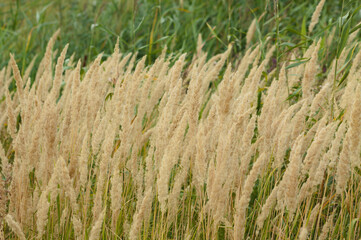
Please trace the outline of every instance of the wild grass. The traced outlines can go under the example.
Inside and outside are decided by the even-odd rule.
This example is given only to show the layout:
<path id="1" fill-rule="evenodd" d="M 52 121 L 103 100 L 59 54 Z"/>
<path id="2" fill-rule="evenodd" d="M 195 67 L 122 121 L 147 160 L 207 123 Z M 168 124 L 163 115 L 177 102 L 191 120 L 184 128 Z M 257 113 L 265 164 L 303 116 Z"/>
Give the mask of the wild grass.
<path id="1" fill-rule="evenodd" d="M 246 49 L 246 39 L 247 31 L 252 21 L 256 18 L 254 37 L 251 43 L 260 42 L 263 55 L 265 51 L 264 46 L 266 39 L 270 38 L 277 43 L 277 50 L 275 56 L 283 63 L 283 53 L 297 47 L 307 48 L 311 40 L 317 37 L 327 35 L 338 18 L 357 8 L 359 4 L 357 0 L 349 1 L 327 0 L 322 10 L 318 25 L 311 34 L 307 33 L 307 28 L 319 1 L 315 0 L 309 1 L 296 0 L 288 1 L 258 0 L 211 0 L 207 1 L 199 0 L 164 0 L 160 1 L 150 0 L 96 0 L 92 1 L 84 0 L 34 0 L 30 1 L 22 0 L 1 0 L 0 5 L 0 68 L 4 67 L 8 61 L 9 53 L 15 53 L 20 70 L 22 74 L 30 63 L 35 57 L 35 66 L 37 66 L 45 52 L 47 41 L 57 29 L 62 28 L 62 34 L 55 44 L 55 48 L 61 48 L 69 42 L 69 52 L 75 55 L 75 59 L 82 59 L 83 68 L 89 65 L 99 53 L 103 53 L 107 58 L 112 52 L 118 36 L 121 53 L 139 52 L 139 57 L 147 55 L 147 64 L 153 63 L 166 44 L 169 52 L 178 53 L 186 52 L 191 53 L 196 51 L 198 34 L 201 34 L 206 43 L 204 49 L 210 56 L 224 52 L 229 44 L 234 44 L 229 59 L 236 62 Z M 358 23 L 360 18 L 358 14 L 352 26 Z M 189 54 L 187 60 L 192 59 Z M 325 59 L 328 67 L 329 62 Z"/>
<path id="2" fill-rule="evenodd" d="M 70 43 L 57 51 L 54 46 L 61 31 L 56 31 L 48 42 L 44 55 L 35 72 L 32 64 L 22 72 L 18 67 L 15 56 L 11 55 L 8 64 L 0 70 L 0 157 L 1 161 L 0 198 L 0 238 L 5 239 L 348 239 L 361 238 L 360 221 L 361 212 L 359 183 L 361 176 L 360 138 L 361 128 L 361 52 L 357 42 L 358 25 L 353 24 L 360 9 L 347 13 L 334 24 L 336 38 L 325 35 L 309 37 L 316 29 L 323 6 L 321 0 L 302 37 L 307 39 L 285 51 L 280 64 L 279 42 L 270 38 L 257 44 L 255 38 L 255 22 L 249 26 L 246 36 L 247 49 L 238 60 L 230 61 L 235 45 L 228 44 L 226 52 L 210 55 L 202 49 L 207 44 L 199 34 L 196 49 L 190 61 L 186 53 L 173 55 L 166 47 L 150 65 L 146 56 L 122 53 L 119 39 L 109 57 L 100 54 L 83 68 L 84 63 L 73 55 L 67 59 Z M 271 62 L 276 55 L 276 66 Z"/>

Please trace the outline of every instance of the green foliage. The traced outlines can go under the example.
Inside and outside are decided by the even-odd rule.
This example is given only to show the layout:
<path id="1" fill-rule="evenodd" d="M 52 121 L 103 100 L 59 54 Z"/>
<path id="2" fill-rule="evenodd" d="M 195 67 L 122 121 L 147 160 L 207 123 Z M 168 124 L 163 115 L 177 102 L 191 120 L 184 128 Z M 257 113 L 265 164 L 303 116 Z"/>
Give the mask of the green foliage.
<path id="1" fill-rule="evenodd" d="M 309 22 L 318 1 L 295 1 L 245 0 L 175 1 L 167 0 L 163 1 L 127 0 L 86 1 L 36 0 L 32 1 L 18 0 L 4 0 L 0 5 L 0 68 L 7 64 L 9 53 L 13 52 L 23 74 L 24 69 L 35 56 L 42 56 L 49 38 L 56 29 L 61 28 L 60 40 L 56 42 L 56 47 L 70 43 L 69 52 L 76 53 L 75 59 L 81 58 L 84 66 L 102 52 L 107 56 L 113 49 L 116 39 L 120 37 L 120 49 L 122 53 L 139 51 L 139 56 L 147 55 L 149 63 L 156 59 L 166 44 L 170 52 L 194 52 L 196 48 L 197 38 L 200 33 L 206 41 L 205 50 L 212 55 L 223 52 L 231 42 L 233 46 L 231 58 L 237 60 L 245 47 L 245 38 L 248 27 L 254 18 L 258 19 L 256 32 L 252 42 L 260 42 L 266 45 L 266 39 L 270 37 L 272 42 L 277 42 L 277 57 L 280 62 L 286 57 L 287 53 L 300 44 L 306 47 L 314 40 L 328 33 L 331 26 L 337 25 L 340 29 L 340 40 L 337 54 L 339 55 L 347 39 L 348 35 L 361 27 L 359 23 L 360 17 L 357 1 L 350 1 L 344 4 L 340 1 L 326 1 L 319 23 L 313 32 L 312 36 L 308 36 L 306 26 Z"/>

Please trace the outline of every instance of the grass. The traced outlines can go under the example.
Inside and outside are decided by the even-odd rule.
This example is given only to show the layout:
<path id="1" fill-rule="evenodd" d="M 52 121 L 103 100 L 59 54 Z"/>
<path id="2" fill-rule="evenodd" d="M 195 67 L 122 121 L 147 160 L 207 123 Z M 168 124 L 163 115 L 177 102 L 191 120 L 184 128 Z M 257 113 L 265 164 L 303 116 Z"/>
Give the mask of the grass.
<path id="1" fill-rule="evenodd" d="M 341 193 L 336 193 L 341 181 L 344 162 L 352 152 L 345 153 L 353 143 L 352 137 L 357 138 L 359 93 L 353 88 L 361 89 L 358 76 L 354 75 L 355 58 L 360 50 L 357 32 L 360 27 L 361 7 L 358 1 L 326 1 L 319 21 L 312 33 L 308 32 L 309 22 L 319 1 L 199 1 L 5 1 L 0 4 L 0 68 L 8 66 L 9 54 L 13 52 L 22 77 L 32 60 L 36 59 L 35 66 L 30 74 L 32 89 L 36 89 L 36 95 L 26 94 L 30 105 L 25 105 L 17 88 L 17 82 L 6 76 L 1 85 L 0 111 L 9 116 L 0 128 L 0 141 L 13 167 L 13 176 L 8 178 L 2 162 L 2 190 L 12 192 L 1 208 L 0 221 L 7 214 L 12 214 L 27 238 L 73 238 L 114 239 L 130 238 L 149 239 L 230 239 L 237 235 L 238 223 L 242 221 L 243 237 L 266 239 L 296 239 L 306 228 L 309 239 L 319 238 L 328 219 L 334 221 L 328 237 L 336 239 L 354 239 L 361 238 L 359 192 L 360 171 L 358 166 L 351 168 L 350 180 Z M 291 167 L 291 157 L 297 150 L 292 144 L 299 138 L 306 142 L 299 157 L 305 161 L 325 129 L 332 130 L 336 137 L 341 124 L 347 124 L 348 131 L 337 149 L 338 166 L 323 169 L 322 179 L 297 205 L 295 215 L 290 214 L 289 206 L 283 207 L 281 199 L 274 203 L 261 229 L 255 224 L 271 193 L 283 180 Z M 256 18 L 255 34 L 250 43 L 250 49 L 260 46 L 259 59 L 264 61 L 270 48 L 275 45 L 275 52 L 271 55 L 262 70 L 256 57 L 244 66 L 244 75 L 260 74 L 254 83 L 247 85 L 253 78 L 241 78 L 240 85 L 227 85 L 227 63 L 233 75 L 246 51 L 246 37 L 250 24 Z M 52 76 L 56 70 L 54 60 L 44 72 L 44 80 L 37 78 L 36 71 L 43 71 L 39 64 L 51 35 L 60 27 L 61 33 L 55 44 L 56 53 L 50 59 L 57 59 L 66 43 L 70 43 L 60 74 L 64 76 L 52 89 L 61 93 L 59 97 L 47 89 L 52 85 Z M 242 142 L 251 116 L 256 118 L 255 126 L 250 125 L 250 133 L 239 157 L 242 167 L 245 153 L 250 154 L 242 176 L 236 176 L 223 160 L 232 159 L 228 154 L 239 149 L 231 147 Z M 215 62 L 200 78 L 194 77 L 203 71 L 201 57 L 196 55 L 198 35 L 203 37 L 205 51 L 208 60 L 232 47 L 223 64 L 214 71 Z M 314 101 L 327 82 L 331 87 L 321 99 L 314 112 L 310 112 L 311 103 L 305 104 L 307 111 L 299 116 L 302 104 L 292 113 L 292 108 L 305 99 L 308 88 L 303 71 L 314 72 L 310 100 Z M 310 170 L 303 165 L 296 187 L 298 191 L 312 179 L 315 169 L 332 148 L 333 143 L 323 149 Z M 112 71 L 120 58 L 113 50 L 118 37 L 120 53 L 138 53 L 134 66 L 129 62 L 120 73 Z M 204 185 L 196 182 L 197 176 L 201 175 L 197 155 L 206 154 Z M 13 239 L 20 236 L 8 220 L 2 222 L 6 238 Z M 43 235 L 38 229 L 41 209 L 49 203 Z M 176 83 L 177 61 L 182 53 L 188 53 L 180 71 L 181 82 Z M 44 205 L 32 206 L 29 219 L 24 215 L 26 200 L 36 203 L 41 199 Z M 86 169 L 86 185 L 81 185 L 79 168 L 74 167 L 74 161 Z M 267 134 L 271 134 L 273 147 L 268 151 L 261 144 Z M 274 87 L 282 76 L 283 67 L 288 72 L 287 85 Z M 101 52 L 103 55 L 93 75 L 86 75 L 92 71 L 91 64 Z M 244 104 L 245 118 L 236 118 L 238 102 Z M 175 191 L 175 205 L 163 199 L 164 188 L 169 196 Z M 228 176 L 251 183 L 250 189 L 236 181 L 227 183 Z M 230 110 L 222 115 L 232 88 L 239 90 L 232 93 Z M 167 64 L 174 68 L 165 76 L 160 76 L 162 68 Z M 266 161 L 257 174 L 256 162 L 260 160 L 266 154 Z M 161 67 L 153 69 L 166 45 L 166 58 L 159 59 Z M 214 196 L 211 186 L 218 180 L 220 193 Z M 282 138 L 282 134 L 293 134 L 298 125 L 302 126 L 296 136 Z M 313 54 L 306 52 L 318 42 L 320 47 Z M 232 136 L 231 127 L 236 128 L 243 134 Z M 80 236 L 76 224 L 76 217 L 81 221 Z M 118 119 L 121 125 L 111 126 L 112 119 Z M 222 205 L 215 196 L 226 196 Z M 327 42 L 334 28 L 335 36 L 332 41 Z M 303 76 L 291 83 L 292 77 L 298 74 Z M 280 129 L 273 133 L 266 133 L 268 128 Z M 240 125 L 231 125 L 238 119 L 243 119 Z M 221 218 L 215 213 L 224 207 Z M 81 65 L 76 69 L 76 59 L 81 59 Z M 50 140 L 55 133 L 55 149 Z M 263 115 L 267 110 L 271 122 Z M 278 126 L 289 127 L 288 133 Z M 289 113 L 284 116 L 278 107 Z M 113 189 L 122 189 L 119 196 Z M 115 210 L 114 202 L 118 202 L 120 207 Z M 268 109 L 271 100 L 277 102 Z M 70 130 L 65 127 L 69 124 L 74 124 Z M 198 134 L 206 136 L 202 142 Z M 217 109 L 215 116 L 211 115 L 213 109 Z M 176 119 L 176 113 L 185 118 Z M 296 59 L 290 59 L 292 54 L 296 54 Z M 313 61 L 320 67 L 314 68 Z M 154 93 L 156 102 L 151 101 Z M 153 157 L 152 146 L 156 149 Z M 69 57 L 74 53 L 74 61 Z"/>
<path id="2" fill-rule="evenodd" d="M 251 1 L 235 1 L 231 0 L 211 1 L 141 1 L 135 0 L 125 1 L 121 0 L 105 1 L 45 1 L 37 1 L 6 0 L 0 3 L 1 14 L 0 23 L 0 67 L 6 65 L 10 51 L 14 53 L 22 71 L 36 55 L 40 56 L 44 53 L 47 40 L 56 29 L 61 28 L 62 33 L 55 46 L 63 46 L 67 43 L 72 42 L 69 51 L 76 54 L 76 59 L 82 58 L 84 66 L 103 51 L 105 57 L 112 52 L 116 39 L 120 36 L 120 49 L 122 53 L 139 52 L 139 56 L 147 55 L 148 61 L 152 63 L 166 45 L 169 52 L 194 52 L 199 34 L 206 40 L 205 49 L 211 56 L 223 52 L 229 44 L 233 44 L 231 59 L 238 59 L 245 48 L 245 36 L 251 21 L 255 18 L 259 19 L 256 34 L 253 43 L 260 42 L 265 44 L 265 40 L 269 37 L 277 42 L 277 55 L 280 59 L 296 45 L 308 46 L 313 39 L 323 36 L 342 14 L 354 9 L 357 5 L 357 1 L 345 2 L 342 8 L 342 1 L 327 1 L 324 8 L 319 24 L 311 36 L 307 36 L 304 28 L 310 19 L 318 1 L 277 1 L 277 8 L 272 1 L 259 0 Z"/>

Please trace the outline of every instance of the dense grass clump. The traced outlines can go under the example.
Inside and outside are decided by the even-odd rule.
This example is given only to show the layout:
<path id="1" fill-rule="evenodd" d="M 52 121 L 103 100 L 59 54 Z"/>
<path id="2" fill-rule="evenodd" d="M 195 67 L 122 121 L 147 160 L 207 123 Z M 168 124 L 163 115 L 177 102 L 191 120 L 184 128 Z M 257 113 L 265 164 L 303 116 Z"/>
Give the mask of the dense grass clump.
<path id="1" fill-rule="evenodd" d="M 357 239 L 361 237 L 360 173 L 361 157 L 361 53 L 357 42 L 358 26 L 352 25 L 360 9 L 350 12 L 333 25 L 335 34 L 309 37 L 317 26 L 325 1 L 320 0 L 303 35 L 305 40 L 280 55 L 280 44 L 271 38 L 254 45 L 258 19 L 251 23 L 246 34 L 246 51 L 237 59 L 230 57 L 236 45 L 228 44 L 226 52 L 209 56 L 203 49 L 206 44 L 199 34 L 191 60 L 184 54 L 169 54 L 166 47 L 149 65 L 146 55 L 139 58 L 137 54 L 122 54 L 119 47 L 121 40 L 116 41 L 113 53 L 108 56 L 100 54 L 90 64 L 75 60 L 74 55 L 67 59 L 68 44 L 57 54 L 53 47 L 61 31 L 54 32 L 36 71 L 32 71 L 34 61 L 23 71 L 19 70 L 15 57 L 11 54 L 9 64 L 0 70 L 0 151 L 1 167 L 0 190 L 0 239 L 264 239 Z"/>
<path id="2" fill-rule="evenodd" d="M 196 51 L 198 34 L 201 34 L 206 43 L 203 49 L 211 56 L 224 52 L 229 44 L 234 44 L 229 56 L 230 60 L 235 61 L 239 59 L 247 48 L 248 29 L 252 22 L 254 27 L 253 38 L 250 44 L 260 43 L 262 54 L 264 54 L 266 41 L 269 37 L 277 46 L 275 55 L 281 63 L 285 58 L 284 54 L 296 47 L 307 48 L 315 38 L 326 37 L 334 32 L 333 28 L 340 18 L 352 13 L 360 5 L 358 0 L 347 1 L 327 0 L 324 5 L 317 25 L 308 33 L 308 29 L 312 20 L 312 16 L 319 2 L 318 0 L 284 0 L 280 1 L 272 0 L 176 0 L 66 0 L 1 0 L 0 5 L 0 69 L 7 64 L 9 53 L 16 53 L 16 59 L 22 75 L 25 71 L 27 66 L 34 60 L 37 66 L 45 52 L 48 39 L 57 29 L 61 28 L 62 34 L 55 44 L 55 48 L 62 48 L 65 44 L 70 43 L 69 52 L 75 55 L 75 59 L 82 59 L 82 67 L 86 67 L 102 52 L 106 58 L 111 54 L 118 36 L 121 53 L 139 52 L 138 58 L 147 56 L 146 64 L 152 63 L 161 53 L 164 46 L 168 46 L 168 51 L 177 54 L 183 52 L 191 53 L 186 58 L 191 60 L 191 55 Z M 359 23 L 361 15 L 357 13 L 353 20 L 352 27 Z M 321 56 L 328 63 L 327 54 Z"/>

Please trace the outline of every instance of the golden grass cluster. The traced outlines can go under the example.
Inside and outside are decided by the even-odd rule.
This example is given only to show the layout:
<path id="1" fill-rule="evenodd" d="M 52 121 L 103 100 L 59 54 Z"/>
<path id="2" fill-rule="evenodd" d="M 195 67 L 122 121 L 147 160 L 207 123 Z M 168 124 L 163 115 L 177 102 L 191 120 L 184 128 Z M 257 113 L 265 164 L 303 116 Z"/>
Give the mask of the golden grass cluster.
<path id="1" fill-rule="evenodd" d="M 259 46 L 251 47 L 235 65 L 226 64 L 231 47 L 224 53 L 210 58 L 202 51 L 203 41 L 199 38 L 199 46 L 191 62 L 186 63 L 186 55 L 168 57 L 165 50 L 153 65 L 146 66 L 144 57 L 137 62 L 136 55 L 122 55 L 116 46 L 113 54 L 105 59 L 100 55 L 84 72 L 80 61 L 76 63 L 71 57 L 64 68 L 67 46 L 61 51 L 55 66 L 53 46 L 58 32 L 50 40 L 45 55 L 38 68 L 35 79 L 30 80 L 32 63 L 22 76 L 12 55 L 8 66 L 0 71 L 0 117 L 1 145 L 0 212 L 1 238 L 35 239 L 218 239 L 253 239 L 257 238 L 304 239 L 311 237 L 325 239 L 335 232 L 360 231 L 358 223 L 352 225 L 350 221 L 361 216 L 359 201 L 360 187 L 354 182 L 361 179 L 356 170 L 360 165 L 361 103 L 361 86 L 357 77 L 361 75 L 361 51 L 354 59 L 344 88 L 334 84 L 338 76 L 335 59 L 324 80 L 317 78 L 320 41 L 313 43 L 304 54 L 296 51 L 279 69 L 266 74 L 275 47 L 271 47 L 263 56 Z M 304 64 L 288 67 L 296 56 L 310 60 Z M 350 44 L 338 60 L 338 66 L 344 66 Z M 9 92 L 9 86 L 16 84 L 17 91 Z M 346 220 L 354 229 L 344 229 Z M 294 90 L 299 93 L 289 98 Z"/>

